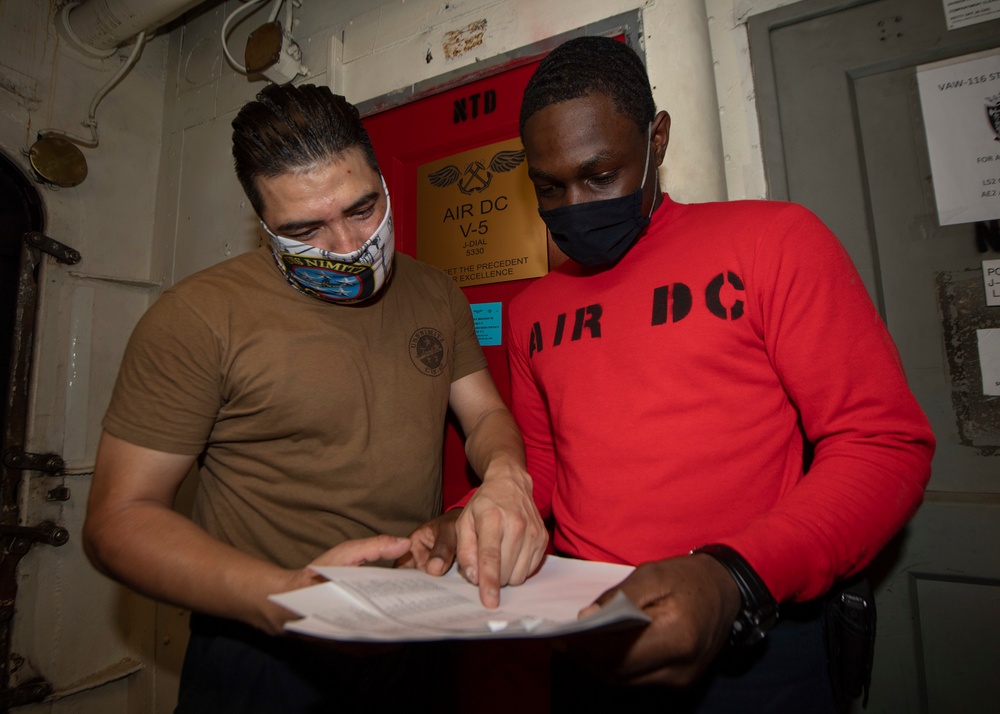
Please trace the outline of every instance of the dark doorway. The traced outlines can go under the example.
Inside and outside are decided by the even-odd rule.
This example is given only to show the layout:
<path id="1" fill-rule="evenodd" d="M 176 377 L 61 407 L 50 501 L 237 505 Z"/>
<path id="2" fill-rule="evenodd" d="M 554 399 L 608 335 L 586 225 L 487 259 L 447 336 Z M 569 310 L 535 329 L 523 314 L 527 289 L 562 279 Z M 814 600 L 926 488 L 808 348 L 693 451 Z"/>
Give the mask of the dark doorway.
<path id="1" fill-rule="evenodd" d="M 4 153 L 0 151 L 0 404 L 7 404 L 11 367 L 10 362 L 18 283 L 19 266 L 23 234 L 30 231 L 42 232 L 44 227 L 44 214 L 39 194 L 22 170 Z M 5 410 L 0 407 L 0 434 L 5 433 Z"/>

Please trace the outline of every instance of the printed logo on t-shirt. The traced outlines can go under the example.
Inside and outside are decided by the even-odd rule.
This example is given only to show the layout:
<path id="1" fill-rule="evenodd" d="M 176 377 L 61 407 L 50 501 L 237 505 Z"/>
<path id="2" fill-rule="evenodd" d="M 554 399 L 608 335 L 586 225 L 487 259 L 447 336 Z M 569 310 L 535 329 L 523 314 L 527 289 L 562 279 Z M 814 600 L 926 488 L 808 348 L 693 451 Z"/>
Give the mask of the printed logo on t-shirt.
<path id="1" fill-rule="evenodd" d="M 446 354 L 444 338 L 441 332 L 434 328 L 424 327 L 416 330 L 411 336 L 408 347 L 411 360 L 417 369 L 428 376 L 438 376 L 443 372 L 446 365 Z"/>
<path id="2" fill-rule="evenodd" d="M 551 325 L 536 321 L 531 325 L 528 343 L 529 359 L 548 346 L 557 347 L 565 341 L 574 342 L 587 338 L 596 339 L 602 336 L 601 321 L 605 314 L 601 304 L 592 304 L 569 313 L 565 312 L 557 315 Z M 744 283 L 740 276 L 730 270 L 715 275 L 704 288 L 704 301 L 700 307 L 721 320 L 733 322 L 744 316 L 744 300 L 739 297 L 745 293 Z M 650 327 L 654 327 L 683 321 L 696 307 L 691 287 L 679 282 L 657 287 L 651 293 Z"/>

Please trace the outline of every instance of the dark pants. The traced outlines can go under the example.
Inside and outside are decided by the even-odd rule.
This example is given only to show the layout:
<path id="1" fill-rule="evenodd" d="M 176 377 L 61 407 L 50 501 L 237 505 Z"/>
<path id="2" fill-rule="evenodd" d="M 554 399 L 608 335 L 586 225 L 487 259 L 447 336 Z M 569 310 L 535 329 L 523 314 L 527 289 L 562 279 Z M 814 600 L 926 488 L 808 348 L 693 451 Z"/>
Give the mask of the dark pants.
<path id="1" fill-rule="evenodd" d="M 702 714 L 837 714 L 829 678 L 821 614 L 818 606 L 783 610 L 783 618 L 761 643 L 744 649 L 727 648 L 702 678 L 692 687 L 681 690 L 659 687 L 624 687 L 605 685 L 575 666 L 566 655 L 554 654 L 553 661 L 552 712 L 658 712 Z"/>
<path id="2" fill-rule="evenodd" d="M 410 710 L 450 711 L 455 708 L 450 700 L 448 676 L 442 665 L 443 650 L 438 644 L 388 645 L 341 645 L 290 637 L 271 637 L 241 623 L 194 614 L 191 623 L 191 635 L 182 671 L 177 714 L 304 714 L 312 712 L 385 712 Z"/>

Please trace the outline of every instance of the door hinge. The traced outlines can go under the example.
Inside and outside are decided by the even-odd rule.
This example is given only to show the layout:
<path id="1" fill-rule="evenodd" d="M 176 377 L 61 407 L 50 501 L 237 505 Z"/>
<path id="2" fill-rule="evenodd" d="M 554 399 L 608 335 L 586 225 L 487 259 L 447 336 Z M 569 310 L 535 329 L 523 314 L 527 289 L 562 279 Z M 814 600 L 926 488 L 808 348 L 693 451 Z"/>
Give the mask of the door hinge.
<path id="1" fill-rule="evenodd" d="M 24 234 L 24 239 L 30 246 L 35 248 L 54 257 L 57 261 L 66 264 L 75 264 L 80 262 L 82 256 L 78 251 L 40 232 L 31 231 Z"/>
<path id="2" fill-rule="evenodd" d="M 49 473 L 60 473 L 64 468 L 64 461 L 60 455 L 55 453 L 40 454 L 20 451 L 16 449 L 10 449 L 4 456 L 4 464 L 9 467 L 21 470 L 31 470 Z"/>

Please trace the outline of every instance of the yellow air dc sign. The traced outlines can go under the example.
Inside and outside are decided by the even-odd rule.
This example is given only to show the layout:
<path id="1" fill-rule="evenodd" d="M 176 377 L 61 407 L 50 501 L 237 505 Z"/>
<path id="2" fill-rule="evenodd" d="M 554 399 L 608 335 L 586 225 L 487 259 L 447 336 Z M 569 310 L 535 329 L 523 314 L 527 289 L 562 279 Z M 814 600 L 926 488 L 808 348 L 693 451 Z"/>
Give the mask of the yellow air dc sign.
<path id="1" fill-rule="evenodd" d="M 519 138 L 514 138 L 457 154 L 419 166 L 417 170 L 417 258 L 445 271 L 462 287 L 539 277 L 547 272 L 546 232 L 537 212 L 537 204 Z"/>

